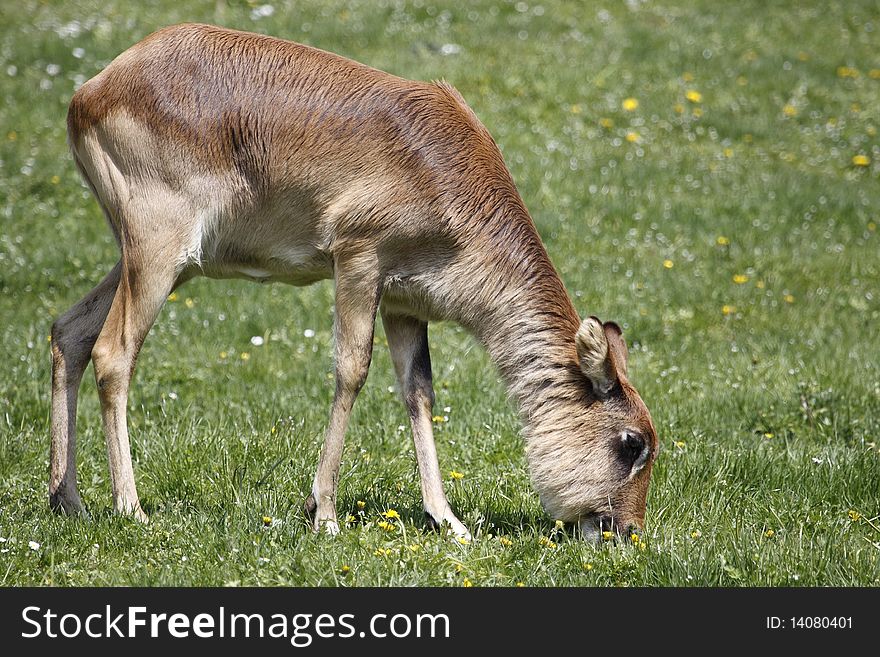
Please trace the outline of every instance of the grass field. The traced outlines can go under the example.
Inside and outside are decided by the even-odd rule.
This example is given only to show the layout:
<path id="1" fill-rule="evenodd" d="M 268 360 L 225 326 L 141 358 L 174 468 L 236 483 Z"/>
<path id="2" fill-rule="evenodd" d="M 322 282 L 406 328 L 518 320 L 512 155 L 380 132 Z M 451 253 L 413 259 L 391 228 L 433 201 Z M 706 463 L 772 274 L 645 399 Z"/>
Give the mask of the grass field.
<path id="1" fill-rule="evenodd" d="M 880 581 L 880 158 L 880 7 L 874 2 L 560 2 L 237 2 L 22 2 L 0 20 L 0 530 L 0 585 L 263 585 L 636 586 L 879 585 Z M 65 144 L 65 108 L 74 89 L 127 47 L 161 25 L 196 20 L 264 32 L 332 50 L 405 77 L 448 80 L 459 89 L 496 139 L 579 312 L 621 322 L 629 341 L 631 377 L 651 410 L 662 445 L 648 498 L 648 531 L 642 545 L 585 545 L 545 516 L 529 483 L 516 414 L 488 358 L 472 337 L 453 325 L 432 326 L 438 448 L 450 499 L 476 540 L 465 546 L 425 529 L 410 435 L 380 327 L 369 380 L 357 403 L 346 443 L 338 509 L 349 525 L 337 538 L 312 534 L 299 509 L 311 482 L 332 395 L 332 283 L 302 289 L 196 279 L 166 305 L 141 354 L 130 400 L 129 420 L 139 492 L 152 521 L 146 526 L 113 515 L 97 395 L 90 368 L 80 396 L 79 472 L 90 520 L 56 517 L 47 508 L 50 323 L 98 282 L 117 260 L 117 248 L 96 203 L 79 180 Z M 376 524 L 388 508 L 401 515 L 388 532 Z"/>

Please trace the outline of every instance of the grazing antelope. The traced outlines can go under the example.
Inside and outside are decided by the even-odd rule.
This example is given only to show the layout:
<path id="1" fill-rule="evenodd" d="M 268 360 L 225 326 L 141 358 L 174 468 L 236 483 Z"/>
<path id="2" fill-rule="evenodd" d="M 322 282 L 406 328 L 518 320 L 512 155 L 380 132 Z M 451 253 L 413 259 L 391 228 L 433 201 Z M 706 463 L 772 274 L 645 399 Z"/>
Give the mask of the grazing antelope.
<path id="1" fill-rule="evenodd" d="M 75 425 L 78 388 L 89 359 L 93 362 L 102 410 L 115 510 L 146 520 L 135 487 L 126 422 L 127 395 L 138 351 L 170 292 L 195 275 L 305 284 L 332 277 L 335 282 L 335 395 L 307 509 L 317 530 L 338 531 L 335 503 L 344 435 L 355 399 L 368 374 L 376 314 L 380 312 L 411 424 L 427 521 L 469 535 L 450 507 L 443 488 L 432 431 L 433 388 L 427 334 L 428 320 L 452 320 L 474 333 L 491 355 L 520 408 L 532 480 L 546 511 L 554 518 L 578 523 L 587 538 L 614 527 L 619 533 L 643 526 L 648 482 L 659 444 L 647 409 L 627 378 L 627 351 L 619 326 L 589 317 L 581 323 L 493 140 L 460 95 L 449 84 L 408 81 L 327 52 L 271 37 L 190 23 L 162 29 L 127 50 L 74 94 L 68 112 L 69 143 L 78 169 L 100 203 L 120 247 L 121 259 L 103 281 L 53 324 L 51 347 L 53 361 L 50 505 L 69 514 L 83 511 L 76 480 Z"/>

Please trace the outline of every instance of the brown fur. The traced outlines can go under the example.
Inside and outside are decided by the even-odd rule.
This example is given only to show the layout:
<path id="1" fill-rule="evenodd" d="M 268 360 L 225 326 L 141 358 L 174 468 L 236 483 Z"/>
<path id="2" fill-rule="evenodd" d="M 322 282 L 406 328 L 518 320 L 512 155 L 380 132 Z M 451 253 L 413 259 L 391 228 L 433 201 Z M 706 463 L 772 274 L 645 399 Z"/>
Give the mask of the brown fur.
<path id="1" fill-rule="evenodd" d="M 550 514 L 569 521 L 609 513 L 620 524 L 642 524 L 650 464 L 634 476 L 621 469 L 614 442 L 625 427 L 639 430 L 656 456 L 656 438 L 645 406 L 626 378 L 626 350 L 616 324 L 598 329 L 578 318 L 492 138 L 460 96 L 449 84 L 408 81 L 323 51 L 274 38 L 203 25 L 179 25 L 160 30 L 126 51 L 74 95 L 68 115 L 69 140 L 77 165 L 101 204 L 123 251 L 118 271 L 63 317 L 54 327 L 52 503 L 71 512 L 79 509 L 74 456 L 76 391 L 84 368 L 82 345 L 90 349 L 100 389 L 116 508 L 141 515 L 129 457 L 125 413 L 128 385 L 139 348 L 169 291 L 196 275 L 277 280 L 301 285 L 332 276 L 336 283 L 336 397 L 308 509 L 317 523 L 335 531 L 335 496 L 342 442 L 352 406 L 370 365 L 374 318 L 380 307 L 412 424 L 427 511 L 434 522 L 449 522 L 459 535 L 467 532 L 450 510 L 442 489 L 430 425 L 431 379 L 425 327 L 429 320 L 453 320 L 467 327 L 485 344 L 520 406 L 534 482 Z M 578 367 L 581 348 L 601 355 L 594 370 Z"/>

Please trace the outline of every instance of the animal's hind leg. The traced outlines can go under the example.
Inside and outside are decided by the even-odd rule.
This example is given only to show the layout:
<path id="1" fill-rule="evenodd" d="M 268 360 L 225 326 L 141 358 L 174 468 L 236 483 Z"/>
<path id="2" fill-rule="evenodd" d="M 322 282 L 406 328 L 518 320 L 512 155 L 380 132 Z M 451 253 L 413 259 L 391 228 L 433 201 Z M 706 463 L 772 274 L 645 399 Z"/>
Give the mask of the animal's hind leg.
<path id="1" fill-rule="evenodd" d="M 431 413 L 434 400 L 431 365 L 427 335 L 427 323 L 411 317 L 390 315 L 383 308 L 382 317 L 390 351 L 411 423 L 415 450 L 419 469 L 424 509 L 429 522 L 438 527 L 447 522 L 454 534 L 460 537 L 469 539 L 470 535 L 466 527 L 460 522 L 451 509 L 444 491 L 433 434 Z"/>
<path id="2" fill-rule="evenodd" d="M 52 372 L 51 435 L 50 458 L 49 501 L 53 509 L 70 514 L 76 514 L 84 511 L 77 485 L 76 462 L 76 419 L 78 392 L 83 374 L 89 362 L 93 346 L 104 323 L 120 278 L 121 262 L 100 283 L 53 324 L 51 334 Z"/>
<path id="3" fill-rule="evenodd" d="M 121 277 L 106 320 L 92 351 L 92 355 L 101 404 L 115 510 L 146 521 L 147 517 L 141 508 L 134 479 L 127 426 L 127 401 L 130 382 L 139 350 L 177 278 L 180 258 L 171 239 L 159 245 L 157 240 L 135 241 L 130 238 L 124 244 Z"/>

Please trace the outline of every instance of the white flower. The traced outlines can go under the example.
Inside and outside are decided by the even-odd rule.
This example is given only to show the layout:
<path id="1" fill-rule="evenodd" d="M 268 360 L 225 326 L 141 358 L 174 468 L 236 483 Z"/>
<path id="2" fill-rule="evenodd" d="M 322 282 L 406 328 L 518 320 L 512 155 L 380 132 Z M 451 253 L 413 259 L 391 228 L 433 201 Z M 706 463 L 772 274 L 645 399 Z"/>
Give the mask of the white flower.
<path id="1" fill-rule="evenodd" d="M 35 541 L 32 540 L 28 542 L 28 545 L 30 549 L 35 551 L 40 549 L 41 545 L 41 544 Z"/>
<path id="2" fill-rule="evenodd" d="M 460 45 L 452 43 L 448 43 L 441 46 L 440 53 L 445 56 L 455 55 L 460 53 L 462 49 Z"/>
<path id="3" fill-rule="evenodd" d="M 264 343 L 264 338 L 261 336 L 254 336 L 250 338 L 250 343 L 255 346 L 262 346 Z"/>
<path id="4" fill-rule="evenodd" d="M 73 49 L 72 54 L 75 58 L 80 59 L 85 55 L 85 52 L 83 48 L 78 47 Z"/>
<path id="5" fill-rule="evenodd" d="M 816 457 L 812 457 L 812 462 L 817 465 L 821 465 L 824 462 L 823 459 Z"/>
<path id="6" fill-rule="evenodd" d="M 177 400 L 178 398 L 178 396 L 176 392 L 173 391 L 168 393 L 168 397 L 173 400 Z"/>
<path id="7" fill-rule="evenodd" d="M 315 335 L 315 331 L 312 329 L 305 329 L 303 333 L 304 337 L 309 338 L 313 338 Z"/>
<path id="8" fill-rule="evenodd" d="M 259 20 L 260 18 L 267 17 L 273 15 L 275 10 L 273 5 L 265 4 L 252 9 L 250 16 L 252 20 Z"/>

